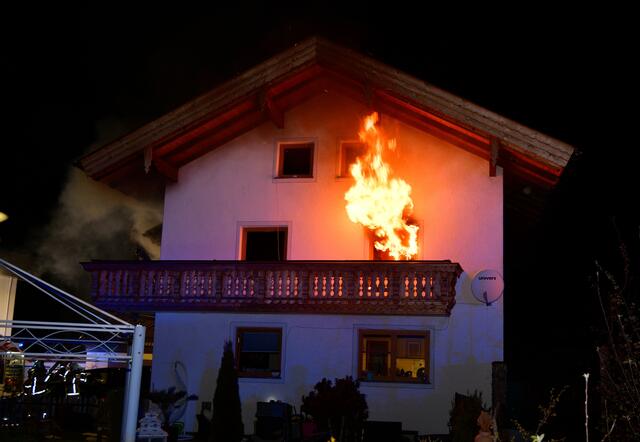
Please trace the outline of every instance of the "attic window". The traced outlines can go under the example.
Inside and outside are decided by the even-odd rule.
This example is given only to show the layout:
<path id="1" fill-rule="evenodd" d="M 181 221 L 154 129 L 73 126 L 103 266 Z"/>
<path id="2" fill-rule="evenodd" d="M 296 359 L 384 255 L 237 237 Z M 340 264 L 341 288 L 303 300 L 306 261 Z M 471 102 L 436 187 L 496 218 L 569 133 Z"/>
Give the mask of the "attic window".
<path id="1" fill-rule="evenodd" d="M 313 178 L 314 158 L 314 151 L 315 143 L 312 141 L 307 141 L 303 142 L 282 142 L 278 144 L 277 178 Z"/>
<path id="2" fill-rule="evenodd" d="M 339 177 L 347 177 L 351 176 L 349 170 L 350 166 L 356 162 L 357 157 L 362 155 L 365 151 L 365 144 L 360 142 L 354 141 L 343 141 L 340 145 L 340 160 Z"/>

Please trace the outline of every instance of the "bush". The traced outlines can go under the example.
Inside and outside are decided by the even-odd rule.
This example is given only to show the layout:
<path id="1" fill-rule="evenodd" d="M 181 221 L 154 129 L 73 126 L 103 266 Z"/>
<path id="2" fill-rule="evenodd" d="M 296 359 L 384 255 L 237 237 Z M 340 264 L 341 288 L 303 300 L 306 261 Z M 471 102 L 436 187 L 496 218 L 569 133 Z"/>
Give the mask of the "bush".
<path id="1" fill-rule="evenodd" d="M 538 406 L 540 415 L 536 429 L 532 432 L 524 428 L 518 421 L 514 420 L 514 424 L 518 434 L 522 440 L 540 441 L 543 440 L 546 442 L 560 442 L 564 440 L 564 438 L 556 439 L 550 436 L 549 421 L 556 416 L 556 409 L 563 393 L 569 387 L 565 387 L 558 391 L 551 389 L 548 404 Z"/>
<path id="2" fill-rule="evenodd" d="M 640 374 L 640 284 L 635 272 L 640 268 L 640 260 L 629 251 L 623 242 L 619 246 L 622 264 L 622 269 L 618 271 L 618 275 L 596 263 L 597 267 L 596 279 L 594 283 L 597 296 L 602 309 L 604 324 L 601 343 L 597 348 L 600 368 L 600 392 L 603 402 L 603 413 L 601 425 L 603 432 L 614 441 L 637 440 L 640 430 L 640 390 L 637 385 Z"/>
<path id="3" fill-rule="evenodd" d="M 211 430 L 211 440 L 214 442 L 240 442 L 243 437 L 243 426 L 237 374 L 235 364 L 231 341 L 226 341 L 224 347 L 224 351 L 218 375 L 216 387 L 213 400 L 213 410 Z"/>
<path id="4" fill-rule="evenodd" d="M 329 432 L 341 442 L 360 441 L 364 423 L 368 416 L 368 408 L 364 394 L 359 392 L 359 381 L 354 381 L 352 377 L 348 376 L 343 379 L 335 379 L 335 384 L 324 378 L 320 381 L 308 395 L 302 397 L 302 412 L 312 417 L 320 430 Z"/>
<path id="5" fill-rule="evenodd" d="M 480 414 L 486 407 L 483 401 L 481 392 L 476 391 L 471 395 L 463 395 L 456 392 L 452 405 L 449 422 L 451 442 L 466 442 L 474 440 L 479 428 L 477 424 L 477 420 Z"/>

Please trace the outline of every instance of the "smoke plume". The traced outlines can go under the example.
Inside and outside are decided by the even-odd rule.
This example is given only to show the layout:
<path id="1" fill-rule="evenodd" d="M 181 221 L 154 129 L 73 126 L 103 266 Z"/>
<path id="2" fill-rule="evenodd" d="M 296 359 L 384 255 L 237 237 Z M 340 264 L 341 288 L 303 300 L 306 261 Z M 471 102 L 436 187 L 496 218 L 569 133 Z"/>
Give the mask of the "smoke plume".
<path id="1" fill-rule="evenodd" d="M 68 171 L 67 179 L 48 224 L 38 235 L 39 239 L 34 248 L 36 262 L 35 271 L 40 275 L 47 277 L 79 295 L 87 296 L 90 277 L 80 266 L 80 262 L 96 259 L 158 259 L 160 255 L 160 243 L 157 226 L 162 223 L 162 204 L 160 195 L 157 202 L 141 201 L 127 196 L 116 190 L 89 178 L 79 169 L 72 167 Z M 103 122 L 98 127 L 99 132 L 112 138 L 114 130 L 113 123 Z M 107 137 L 99 136 L 101 140 Z"/>
<path id="2" fill-rule="evenodd" d="M 90 179 L 81 171 L 74 168 L 69 171 L 68 180 L 59 198 L 59 204 L 42 236 L 42 240 L 37 249 L 37 270 L 40 274 L 49 273 L 72 287 L 79 287 L 81 282 L 86 276 L 79 263 L 93 259 L 136 259 L 137 248 L 142 247 L 151 260 L 159 258 L 159 244 L 143 234 L 161 222 L 161 208 L 142 203 L 102 184 Z"/>

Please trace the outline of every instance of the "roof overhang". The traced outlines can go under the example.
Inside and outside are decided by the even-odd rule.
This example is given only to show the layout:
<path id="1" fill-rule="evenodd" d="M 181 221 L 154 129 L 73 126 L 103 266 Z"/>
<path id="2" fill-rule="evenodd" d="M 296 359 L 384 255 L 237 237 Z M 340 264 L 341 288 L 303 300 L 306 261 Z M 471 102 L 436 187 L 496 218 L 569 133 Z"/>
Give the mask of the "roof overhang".
<path id="1" fill-rule="evenodd" d="M 179 168 L 227 142 L 269 120 L 278 127 L 284 127 L 286 112 L 315 96 L 329 90 L 348 96 L 371 108 L 438 137 L 487 160 L 489 173 L 494 174 L 497 165 L 527 180 L 544 187 L 551 187 L 556 183 L 574 151 L 573 147 L 494 113 L 372 59 L 319 38 L 311 38 L 253 68 L 141 128 L 86 155 L 79 160 L 79 166 L 91 177 L 127 191 L 132 178 L 148 172 L 167 181 L 177 181 Z"/>

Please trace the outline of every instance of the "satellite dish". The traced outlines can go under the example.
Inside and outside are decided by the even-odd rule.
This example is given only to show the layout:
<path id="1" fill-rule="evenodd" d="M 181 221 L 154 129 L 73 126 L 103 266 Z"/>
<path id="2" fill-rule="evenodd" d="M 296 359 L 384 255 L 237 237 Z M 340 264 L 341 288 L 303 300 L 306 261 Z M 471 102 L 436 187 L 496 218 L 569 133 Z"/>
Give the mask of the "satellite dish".
<path id="1" fill-rule="evenodd" d="M 489 306 L 496 301 L 502 296 L 504 289 L 504 281 L 502 276 L 497 270 L 484 270 L 477 273 L 474 277 L 471 283 L 471 290 L 474 297 L 479 301 Z"/>

